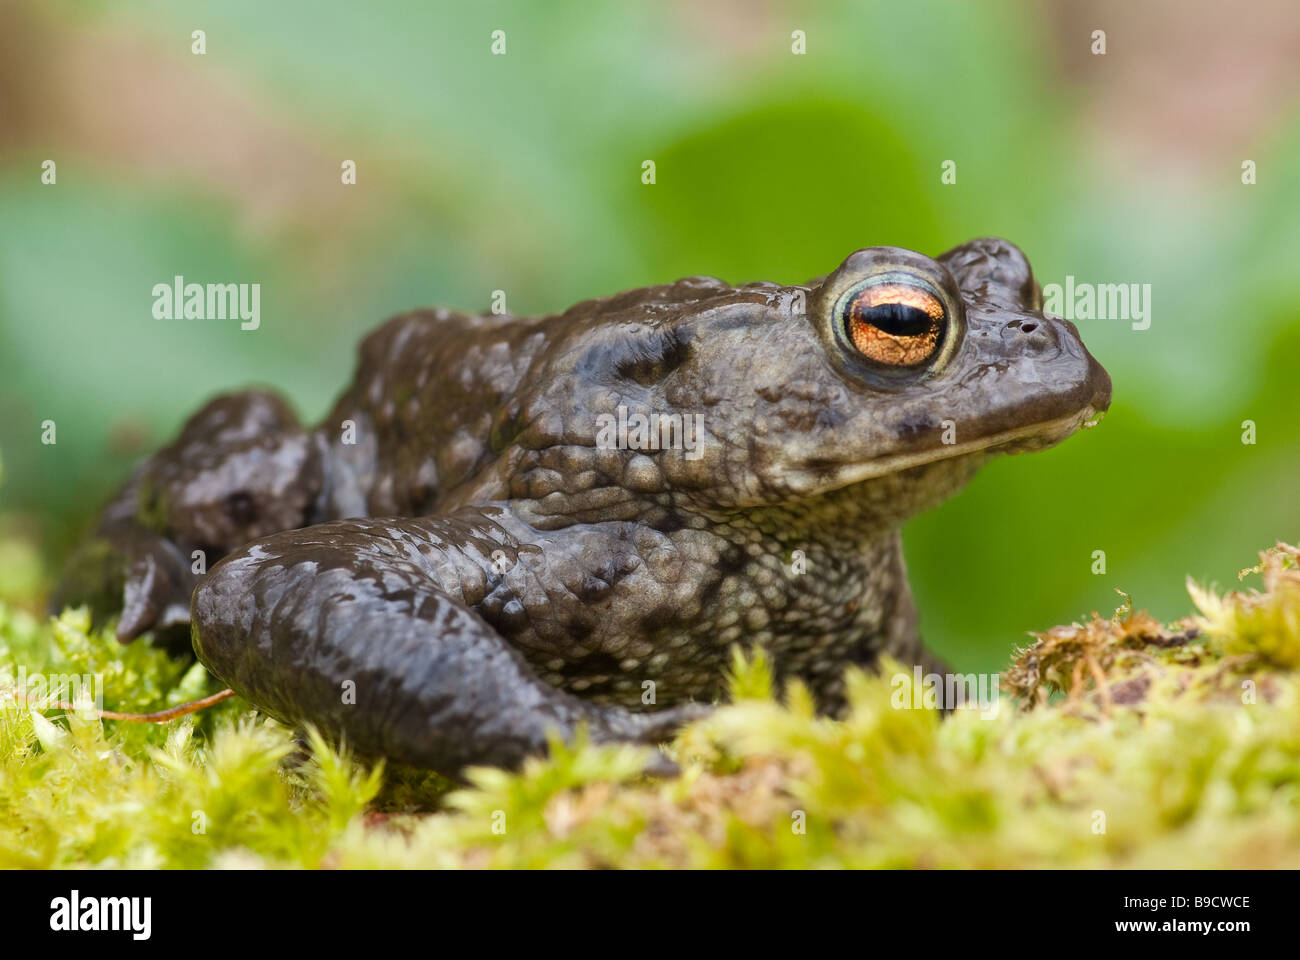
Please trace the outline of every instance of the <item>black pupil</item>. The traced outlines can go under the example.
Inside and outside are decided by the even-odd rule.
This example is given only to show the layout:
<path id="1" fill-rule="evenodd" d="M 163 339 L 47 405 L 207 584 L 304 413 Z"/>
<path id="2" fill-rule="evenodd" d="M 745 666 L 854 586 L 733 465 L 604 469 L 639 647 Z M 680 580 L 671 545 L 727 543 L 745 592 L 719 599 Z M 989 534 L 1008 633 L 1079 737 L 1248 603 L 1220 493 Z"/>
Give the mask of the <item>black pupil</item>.
<path id="1" fill-rule="evenodd" d="M 860 311 L 859 316 L 861 320 L 874 326 L 890 336 L 911 337 L 924 335 L 932 329 L 934 321 L 928 313 L 921 309 L 910 305 L 898 303 L 886 303 L 869 307 Z"/>

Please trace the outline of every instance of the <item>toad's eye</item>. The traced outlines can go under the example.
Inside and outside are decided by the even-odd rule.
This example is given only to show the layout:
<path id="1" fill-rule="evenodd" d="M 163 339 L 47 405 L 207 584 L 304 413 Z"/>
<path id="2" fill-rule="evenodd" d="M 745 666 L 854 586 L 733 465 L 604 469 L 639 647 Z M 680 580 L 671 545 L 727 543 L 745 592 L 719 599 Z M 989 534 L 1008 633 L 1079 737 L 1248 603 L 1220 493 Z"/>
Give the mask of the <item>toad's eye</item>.
<path id="1" fill-rule="evenodd" d="M 873 362 L 894 367 L 913 367 L 924 363 L 936 355 L 944 339 L 948 324 L 947 310 L 939 296 L 924 285 L 894 279 L 881 279 L 859 286 L 843 299 L 840 314 L 844 338 L 860 355 Z"/>

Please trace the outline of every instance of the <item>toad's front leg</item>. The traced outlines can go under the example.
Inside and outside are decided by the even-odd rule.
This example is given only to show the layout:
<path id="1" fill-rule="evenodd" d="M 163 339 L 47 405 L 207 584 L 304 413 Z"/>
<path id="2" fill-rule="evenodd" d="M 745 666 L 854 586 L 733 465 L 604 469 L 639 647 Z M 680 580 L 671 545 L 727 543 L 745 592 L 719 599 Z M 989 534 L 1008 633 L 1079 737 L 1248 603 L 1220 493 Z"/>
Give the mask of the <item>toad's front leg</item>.
<path id="1" fill-rule="evenodd" d="M 213 568 L 193 597 L 194 647 L 201 661 L 237 692 L 268 713 L 295 725 L 310 723 L 366 754 L 452 774 L 473 763 L 515 767 L 525 756 L 544 753 L 550 732 L 569 740 L 580 723 L 586 725 L 595 741 L 659 742 L 707 708 L 692 704 L 648 714 L 590 703 L 545 683 L 536 676 L 521 654 L 468 605 L 444 589 L 436 573 L 439 565 L 489 569 L 495 547 L 513 552 L 520 545 L 489 518 L 474 510 L 449 519 L 374 519 L 335 521 L 254 541 Z"/>

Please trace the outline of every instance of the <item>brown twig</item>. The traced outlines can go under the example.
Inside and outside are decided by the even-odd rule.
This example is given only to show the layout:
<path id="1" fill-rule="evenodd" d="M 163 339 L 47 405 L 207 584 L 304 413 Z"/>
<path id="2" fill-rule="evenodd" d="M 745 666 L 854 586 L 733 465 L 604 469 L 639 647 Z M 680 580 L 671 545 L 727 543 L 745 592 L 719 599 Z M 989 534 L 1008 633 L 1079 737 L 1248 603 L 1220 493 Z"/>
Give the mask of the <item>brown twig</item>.
<path id="1" fill-rule="evenodd" d="M 1109 716 L 1113 703 L 1108 683 L 1105 675 L 1089 651 L 1084 654 L 1085 662 L 1097 685 L 1098 693 L 1101 698 L 1103 713 Z"/>
<path id="2" fill-rule="evenodd" d="M 164 723 L 209 707 L 235 696 L 233 689 L 227 688 L 210 696 L 181 704 L 156 712 L 145 714 L 124 713 L 104 710 L 94 710 L 99 719 L 105 719 L 149 723 Z M 40 709 L 59 709 L 76 711 L 77 705 L 63 701 L 55 701 L 47 704 Z M 13 691 L 8 691 L 25 702 L 30 702 L 26 695 Z"/>
<path id="3" fill-rule="evenodd" d="M 1082 673 L 1084 665 L 1082 659 L 1075 662 L 1072 672 L 1071 685 L 1067 700 L 1066 707 L 1072 709 L 1078 704 L 1082 691 Z"/>

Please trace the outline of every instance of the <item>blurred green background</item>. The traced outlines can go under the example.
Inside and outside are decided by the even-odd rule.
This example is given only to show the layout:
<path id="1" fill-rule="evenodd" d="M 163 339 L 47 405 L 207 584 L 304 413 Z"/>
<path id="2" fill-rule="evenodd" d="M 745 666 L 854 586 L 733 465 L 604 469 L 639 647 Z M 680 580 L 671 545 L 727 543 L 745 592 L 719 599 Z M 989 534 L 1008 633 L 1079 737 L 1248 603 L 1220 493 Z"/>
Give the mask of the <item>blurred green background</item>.
<path id="1" fill-rule="evenodd" d="M 427 304 L 482 310 L 499 287 L 515 313 L 554 312 L 581 298 L 692 274 L 797 282 L 828 271 L 859 246 L 890 243 L 935 254 L 977 235 L 1005 235 L 1028 252 L 1041 282 L 1151 283 L 1152 327 L 1134 332 L 1127 321 L 1080 321 L 1083 337 L 1114 378 L 1114 406 L 1102 426 L 1051 451 L 992 463 L 959 498 L 910 524 L 905 539 L 926 638 L 961 668 L 997 670 L 1026 632 L 1115 607 L 1119 587 L 1164 619 L 1188 613 L 1183 576 L 1227 583 L 1274 539 L 1300 540 L 1300 222 L 1300 9 L 1262 1 L 1236 20 L 1202 3 L 972 3 L 430 2 L 0 0 L 0 596 L 36 602 L 33 556 L 48 575 L 126 472 L 212 393 L 257 382 L 274 384 L 314 421 L 349 380 L 358 339 L 394 311 Z M 241 333 L 237 322 L 154 320 L 151 288 L 174 277 L 262 284 L 262 329 Z M 356 160 L 358 185 L 340 185 L 342 160 Z M 42 420 L 57 421 L 57 445 L 40 444 Z M 489 54 L 494 29 L 507 31 L 507 55 Z M 57 185 L 41 184 L 41 163 L 56 160 Z M 1094 29 L 1106 30 L 1107 54 L 1090 53 Z M 657 162 L 657 184 L 640 183 L 644 159 Z M 791 54 L 794 29 L 806 31 L 807 55 Z M 940 183 L 943 161 L 957 162 L 957 184 Z M 194 29 L 206 31 L 206 55 L 190 53 Z M 1245 159 L 1257 163 L 1257 184 L 1240 182 Z M 1240 442 L 1245 419 L 1256 422 L 1257 444 Z M 1106 551 L 1107 573 L 1093 575 L 1093 551 Z"/>

